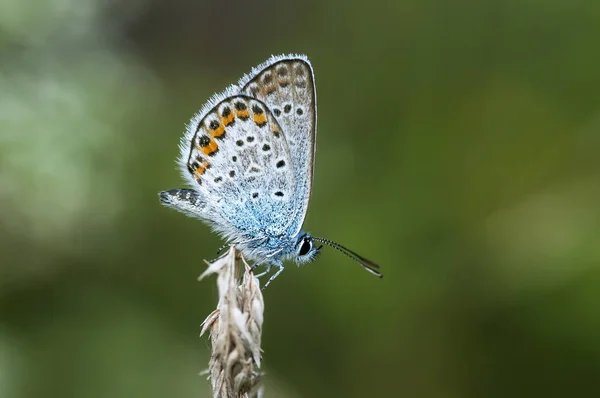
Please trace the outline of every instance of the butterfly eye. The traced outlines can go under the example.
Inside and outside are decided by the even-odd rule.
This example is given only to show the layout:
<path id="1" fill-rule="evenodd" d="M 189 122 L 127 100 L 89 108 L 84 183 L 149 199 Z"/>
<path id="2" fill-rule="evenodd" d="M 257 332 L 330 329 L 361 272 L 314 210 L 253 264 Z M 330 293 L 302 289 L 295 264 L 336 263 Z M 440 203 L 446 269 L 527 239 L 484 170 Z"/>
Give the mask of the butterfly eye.
<path id="1" fill-rule="evenodd" d="M 307 254 L 311 250 L 313 245 L 312 240 L 311 240 L 307 238 L 303 239 L 301 246 L 299 250 L 298 255 L 303 256 Z"/>

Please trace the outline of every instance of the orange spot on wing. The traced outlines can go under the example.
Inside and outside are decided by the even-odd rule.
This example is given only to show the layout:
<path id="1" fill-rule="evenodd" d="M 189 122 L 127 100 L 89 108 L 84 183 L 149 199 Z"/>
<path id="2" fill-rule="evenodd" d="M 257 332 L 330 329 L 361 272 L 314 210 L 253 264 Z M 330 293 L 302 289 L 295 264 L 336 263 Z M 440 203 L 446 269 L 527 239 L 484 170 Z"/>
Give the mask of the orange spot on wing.
<path id="1" fill-rule="evenodd" d="M 213 140 L 211 140 L 207 146 L 199 148 L 205 155 L 210 155 L 212 154 L 218 150 L 218 144 Z"/>
<path id="2" fill-rule="evenodd" d="M 219 125 L 219 127 L 211 132 L 210 134 L 214 137 L 218 137 L 222 136 L 225 132 L 225 129 L 223 125 Z"/>
<path id="3" fill-rule="evenodd" d="M 249 114 L 248 110 L 239 110 L 237 111 L 236 112 L 236 117 L 240 118 L 240 119 L 244 120 L 249 118 Z"/>
<path id="4" fill-rule="evenodd" d="M 203 161 L 202 163 L 195 171 L 196 174 L 201 175 L 205 173 L 207 168 L 209 167 L 209 163 L 207 161 Z"/>
<path id="5" fill-rule="evenodd" d="M 255 114 L 253 117 L 254 122 L 259 125 L 264 125 L 267 121 L 265 114 L 264 113 L 262 114 Z"/>
<path id="6" fill-rule="evenodd" d="M 221 123 L 225 125 L 225 126 L 229 126 L 234 119 L 234 115 L 235 114 L 231 113 L 226 117 L 221 117 Z"/>
<path id="7" fill-rule="evenodd" d="M 194 176 L 197 181 L 201 180 L 200 179 L 200 176 L 204 174 L 209 167 L 210 165 L 207 161 L 203 161 L 201 165 L 197 167 L 194 173 Z"/>

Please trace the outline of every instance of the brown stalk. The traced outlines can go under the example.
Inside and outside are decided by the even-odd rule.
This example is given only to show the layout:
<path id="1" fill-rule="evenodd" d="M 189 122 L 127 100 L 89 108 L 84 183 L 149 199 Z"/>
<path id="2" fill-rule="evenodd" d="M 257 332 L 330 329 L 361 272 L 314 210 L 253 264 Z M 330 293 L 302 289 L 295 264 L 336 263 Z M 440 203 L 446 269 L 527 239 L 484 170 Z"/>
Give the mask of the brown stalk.
<path id="1" fill-rule="evenodd" d="M 261 396 L 260 382 L 261 338 L 264 303 L 258 280 L 252 273 L 250 267 L 232 245 L 228 252 L 222 257 L 209 264 L 207 270 L 200 276 L 199 281 L 210 274 L 217 274 L 217 283 L 219 298 L 217 308 L 203 321 L 201 335 L 210 330 L 212 351 L 209 363 L 209 377 L 215 398 L 252 398 Z M 241 279 L 237 276 L 241 274 Z"/>

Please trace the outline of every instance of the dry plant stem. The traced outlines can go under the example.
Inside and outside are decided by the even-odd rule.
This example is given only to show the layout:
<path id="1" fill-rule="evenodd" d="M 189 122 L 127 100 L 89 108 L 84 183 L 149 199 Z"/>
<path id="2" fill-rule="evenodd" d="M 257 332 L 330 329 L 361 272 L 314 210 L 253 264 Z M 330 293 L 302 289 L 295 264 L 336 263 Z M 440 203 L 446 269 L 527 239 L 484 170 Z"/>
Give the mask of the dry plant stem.
<path id="1" fill-rule="evenodd" d="M 215 398 L 248 398 L 261 396 L 259 387 L 260 375 L 259 371 L 261 356 L 260 350 L 264 303 L 258 280 L 252 273 L 249 266 L 233 246 L 224 256 L 209 264 L 208 268 L 198 279 L 217 273 L 217 283 L 219 294 L 219 301 L 216 309 L 204 321 L 201 335 L 210 329 L 212 352 L 209 364 L 209 377 Z M 240 281 L 238 277 L 241 266 L 243 275 Z"/>

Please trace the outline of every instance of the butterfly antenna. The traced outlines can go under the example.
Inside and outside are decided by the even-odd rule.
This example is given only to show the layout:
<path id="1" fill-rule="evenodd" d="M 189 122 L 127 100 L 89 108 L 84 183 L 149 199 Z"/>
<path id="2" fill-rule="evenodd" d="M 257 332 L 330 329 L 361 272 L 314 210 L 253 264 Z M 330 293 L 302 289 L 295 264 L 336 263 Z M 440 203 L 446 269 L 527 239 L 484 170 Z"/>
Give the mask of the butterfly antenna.
<path id="1" fill-rule="evenodd" d="M 313 240 L 323 243 L 329 246 L 334 248 L 349 257 L 360 265 L 365 269 L 371 273 L 381 278 L 384 276 L 378 271 L 379 265 L 365 258 L 345 247 L 335 242 L 322 238 L 312 237 Z"/>

